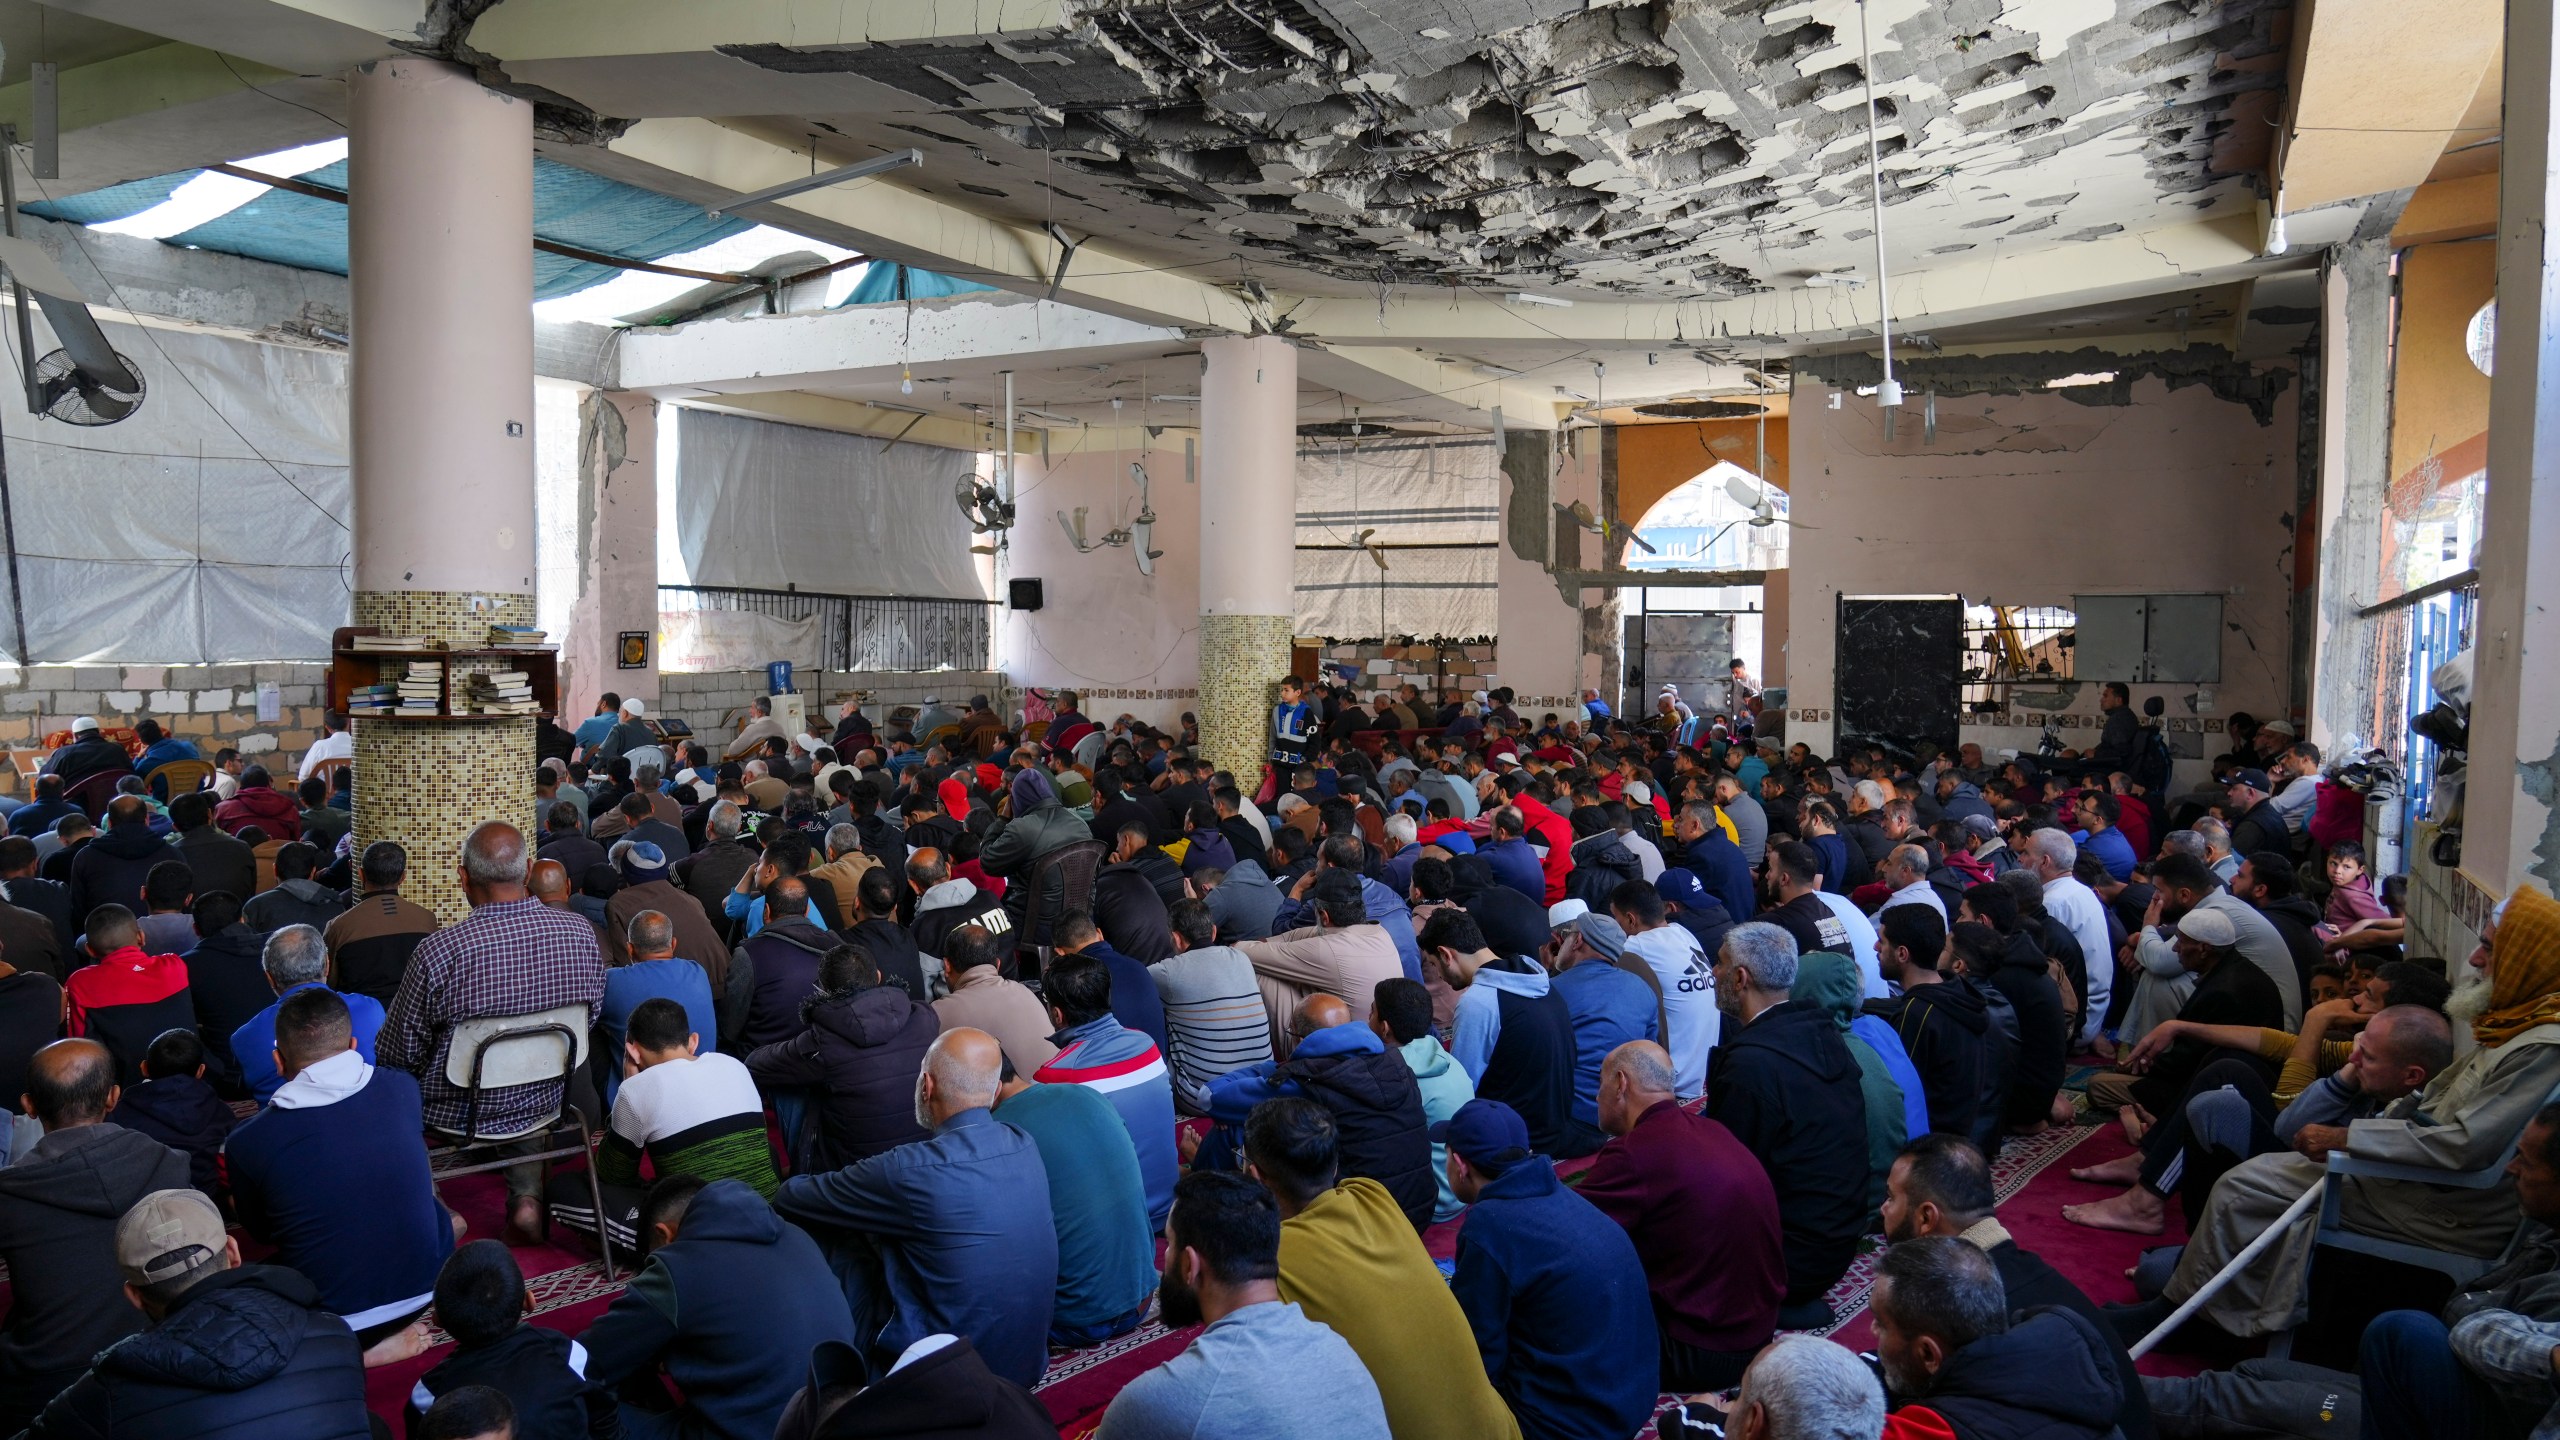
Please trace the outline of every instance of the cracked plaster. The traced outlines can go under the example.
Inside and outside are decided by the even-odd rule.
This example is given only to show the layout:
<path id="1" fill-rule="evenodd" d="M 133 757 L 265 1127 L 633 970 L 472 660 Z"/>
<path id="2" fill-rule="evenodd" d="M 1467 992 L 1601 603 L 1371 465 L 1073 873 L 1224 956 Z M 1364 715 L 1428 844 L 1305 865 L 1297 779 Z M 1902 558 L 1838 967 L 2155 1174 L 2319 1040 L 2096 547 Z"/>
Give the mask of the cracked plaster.
<path id="1" fill-rule="evenodd" d="M 1356 283 L 1527 285 L 1646 298 L 1741 293 L 1861 260 L 1867 156 L 1855 0 L 1656 0 L 1649 4 L 1535 0 L 1070 0 L 1071 26 L 983 40 L 820 49 L 742 45 L 725 53 L 778 72 L 856 74 L 918 98 L 915 131 L 1041 162 L 1055 193 L 1200 253 L 1300 266 Z M 2281 84 L 2285 0 L 1874 0 L 1875 76 L 1891 240 L 1916 262 L 2033 234 L 2039 246 L 2248 204 L 2265 140 L 2245 130 L 2242 98 Z"/>

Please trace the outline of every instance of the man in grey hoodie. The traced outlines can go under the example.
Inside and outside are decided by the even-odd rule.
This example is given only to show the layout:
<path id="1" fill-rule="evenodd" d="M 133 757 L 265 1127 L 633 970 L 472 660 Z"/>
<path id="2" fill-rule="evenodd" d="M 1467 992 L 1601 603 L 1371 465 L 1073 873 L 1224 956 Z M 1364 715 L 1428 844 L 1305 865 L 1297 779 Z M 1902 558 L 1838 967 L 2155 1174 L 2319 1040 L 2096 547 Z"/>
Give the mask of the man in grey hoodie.
<path id="1" fill-rule="evenodd" d="M 1273 934 L 1273 922 L 1284 901 L 1262 863 L 1248 859 L 1239 861 L 1221 875 L 1204 870 L 1190 877 L 1210 913 L 1220 937 L 1227 942 L 1267 939 Z"/>
<path id="2" fill-rule="evenodd" d="M 125 1211 L 151 1192 L 190 1186 L 187 1157 L 137 1131 L 104 1122 L 119 1100 L 114 1057 L 96 1041 L 71 1038 L 39 1049 L 28 1068 L 28 1096 L 46 1133 L 16 1164 L 0 1172 L 0 1256 L 10 1275 L 13 1302 L 0 1334 L 0 1432 L 17 1434 L 53 1397 L 84 1375 L 91 1358 L 110 1344 L 148 1328 L 148 1318 L 126 1301 L 115 1249 L 115 1227 Z"/>

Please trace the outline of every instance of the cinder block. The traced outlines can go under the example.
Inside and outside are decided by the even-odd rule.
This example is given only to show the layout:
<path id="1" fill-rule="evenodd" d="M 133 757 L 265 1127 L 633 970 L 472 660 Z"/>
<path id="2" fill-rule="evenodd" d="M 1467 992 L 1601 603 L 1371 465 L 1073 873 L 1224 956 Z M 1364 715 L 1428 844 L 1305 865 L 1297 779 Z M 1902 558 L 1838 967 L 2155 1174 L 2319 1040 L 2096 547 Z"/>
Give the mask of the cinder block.
<path id="1" fill-rule="evenodd" d="M 150 692 L 149 708 L 155 712 L 168 713 L 183 713 L 191 709 L 190 694 L 180 690 L 169 689 Z"/>
<path id="2" fill-rule="evenodd" d="M 265 732 L 243 734 L 232 746 L 245 755 L 256 755 L 276 752 L 279 748 L 277 738 L 274 734 Z"/>
<path id="3" fill-rule="evenodd" d="M 123 683 L 122 677 L 116 667 L 81 666 L 73 669 L 71 683 L 83 689 L 103 689 L 113 687 Z"/>
<path id="4" fill-rule="evenodd" d="M 301 706 L 320 704 L 320 692 L 317 686 L 304 684 L 288 684 L 279 687 L 279 703 L 286 706 Z M 243 699 L 253 703 L 255 696 L 248 696 Z"/>
<path id="5" fill-rule="evenodd" d="M 94 691 L 62 690 L 54 693 L 50 709 L 68 716 L 95 716 L 99 707 L 99 695 Z"/>
<path id="6" fill-rule="evenodd" d="M 210 685 L 239 687 L 253 684 L 253 665 L 233 663 L 210 666 Z"/>
<path id="7" fill-rule="evenodd" d="M 230 688 L 217 688 L 194 693 L 191 709 L 197 713 L 219 713 L 233 709 L 236 692 Z"/>
<path id="8" fill-rule="evenodd" d="M 119 685 L 137 691 L 144 691 L 166 687 L 166 666 L 128 666 L 123 669 Z"/>
<path id="9" fill-rule="evenodd" d="M 26 682 L 32 689 L 54 689 L 67 688 L 74 683 L 74 672 L 71 667 L 57 666 L 35 666 L 26 671 Z"/>
<path id="10" fill-rule="evenodd" d="M 131 716 L 143 710 L 143 695 L 138 691 L 108 691 L 101 695 L 101 704 L 105 709 L 121 715 Z"/>
<path id="11" fill-rule="evenodd" d="M 47 696 L 33 691 L 18 691 L 0 697 L 0 713 L 33 715 L 42 712 Z"/>

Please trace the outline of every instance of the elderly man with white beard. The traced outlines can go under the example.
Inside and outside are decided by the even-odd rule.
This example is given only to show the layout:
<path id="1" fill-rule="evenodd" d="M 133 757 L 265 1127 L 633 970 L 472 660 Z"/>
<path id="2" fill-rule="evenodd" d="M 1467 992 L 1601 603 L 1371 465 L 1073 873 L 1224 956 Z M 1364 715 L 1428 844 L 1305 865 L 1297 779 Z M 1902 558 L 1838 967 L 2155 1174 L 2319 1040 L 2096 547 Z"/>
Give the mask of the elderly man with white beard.
<path id="1" fill-rule="evenodd" d="M 2345 1150 L 2358 1158 L 2451 1171 L 2477 1170 L 2497 1160 L 2560 1083 L 2560 901 L 2522 886 L 2502 905 L 2468 962 L 2479 978 L 2454 995 L 2447 1009 L 2475 1043 L 2422 1090 L 2347 1128 Z M 2136 1338 L 2167 1318 L 2323 1176 L 2326 1162 L 2287 1152 L 2260 1156 L 2242 1163 L 2219 1182 L 2163 1294 L 2155 1301 L 2109 1309 L 2122 1335 Z M 2350 1230 L 2462 1254 L 2492 1257 L 2506 1245 L 2520 1214 L 2512 1177 L 2480 1189 L 2445 1189 L 2416 1182 L 2345 1177 L 2342 1218 Z M 2299 1223 L 2203 1305 L 2199 1314 L 2237 1337 L 2267 1335 L 2300 1323 L 2315 1228 Z"/>

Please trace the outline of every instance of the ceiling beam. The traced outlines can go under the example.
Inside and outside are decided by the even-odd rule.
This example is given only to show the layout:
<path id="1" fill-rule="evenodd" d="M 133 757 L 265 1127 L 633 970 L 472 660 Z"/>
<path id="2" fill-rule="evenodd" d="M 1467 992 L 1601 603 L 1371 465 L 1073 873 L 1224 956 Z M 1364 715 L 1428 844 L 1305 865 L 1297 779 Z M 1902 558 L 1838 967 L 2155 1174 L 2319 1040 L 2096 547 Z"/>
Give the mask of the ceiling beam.
<path id="1" fill-rule="evenodd" d="M 819 383 L 859 383 L 898 379 L 902 367 L 933 373 L 956 363 L 978 369 L 1018 357 L 1022 371 L 1091 363 L 1132 346 L 1181 347 L 1189 343 L 1181 331 L 1015 296 L 979 294 L 908 304 L 888 303 L 773 316 L 746 316 L 706 320 L 671 328 L 636 327 L 625 332 L 620 361 L 620 387 L 655 391 L 675 387 L 713 387 L 731 393 L 796 389 Z"/>
<path id="2" fill-rule="evenodd" d="M 2287 213 L 2340 200 L 2409 189 L 2423 183 L 2463 121 L 2483 78 L 2501 54 L 2505 5 L 2501 0 L 2319 0 L 2296 8 L 2297 33 L 2274 167 L 2280 208 Z"/>
<path id="3" fill-rule="evenodd" d="M 1059 246 L 1038 229 L 997 221 L 881 178 L 796 195 L 746 212 L 746 216 L 873 256 L 929 268 L 1031 296 L 1049 293 Z M 643 120 L 602 147 L 540 145 L 549 158 L 707 206 L 809 174 L 811 154 L 733 127 L 699 119 Z M 1056 297 L 1065 304 L 1146 323 L 1242 334 L 1255 328 L 1257 314 L 1239 295 L 1090 241 L 1078 249 Z M 822 157 L 821 162 L 848 163 L 864 156 Z"/>
<path id="4" fill-rule="evenodd" d="M 897 43 L 940 38 L 975 40 L 984 35 L 1054 29 L 1070 22 L 1062 0 L 874 0 L 856 5 L 830 0 L 512 0 L 489 9 L 477 19 L 468 37 L 471 47 L 505 62 L 700 53 L 738 44 L 818 48 Z"/>
<path id="5" fill-rule="evenodd" d="M 707 393 L 657 396 L 680 406 L 965 452 L 984 452 L 991 447 L 994 427 L 968 421 L 794 391 L 735 394 Z M 1039 431 L 1016 430 L 1017 452 L 1034 453 L 1039 449 Z"/>
<path id="6" fill-rule="evenodd" d="M 43 0 L 48 6 L 252 60 L 295 75 L 334 77 L 359 64 L 401 53 L 395 41 L 419 39 L 426 18 L 427 0 Z"/>
<path id="7" fill-rule="evenodd" d="M 1299 368 L 1301 379 L 1321 384 L 1371 408 L 1372 415 L 1401 415 L 1488 430 L 1499 407 L 1506 428 L 1553 430 L 1571 408 L 1557 399 L 1550 388 L 1481 375 L 1468 366 L 1448 364 L 1410 349 L 1382 345 L 1338 346 L 1313 341 L 1300 347 Z"/>
<path id="8" fill-rule="evenodd" d="M 60 176 L 37 184 L 36 198 L 76 194 L 131 180 L 280 150 L 342 134 L 343 84 L 335 78 L 313 79 L 190 44 L 174 42 L 63 70 L 59 75 Z M 0 122 L 28 126 L 32 86 L 24 82 L 0 88 Z"/>

